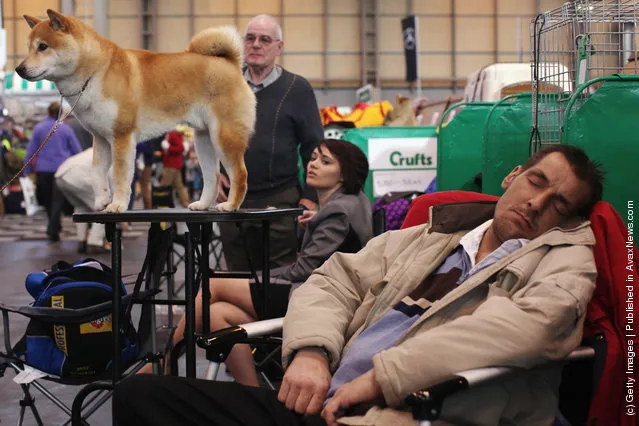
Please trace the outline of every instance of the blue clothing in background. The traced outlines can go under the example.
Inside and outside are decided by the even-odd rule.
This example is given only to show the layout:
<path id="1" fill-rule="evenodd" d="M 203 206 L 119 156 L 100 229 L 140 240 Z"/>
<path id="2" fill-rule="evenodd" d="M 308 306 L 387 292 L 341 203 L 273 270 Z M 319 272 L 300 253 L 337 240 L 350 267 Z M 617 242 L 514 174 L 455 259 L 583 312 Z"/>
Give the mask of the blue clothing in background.
<path id="1" fill-rule="evenodd" d="M 32 163 L 25 168 L 25 174 L 29 174 L 33 172 L 44 173 L 55 173 L 61 164 L 68 158 L 83 151 L 80 144 L 73 131 L 68 125 L 62 123 L 48 141 Z M 25 160 L 26 162 L 40 146 L 49 132 L 53 127 L 56 120 L 51 117 L 47 117 L 34 128 L 27 150 Z"/>

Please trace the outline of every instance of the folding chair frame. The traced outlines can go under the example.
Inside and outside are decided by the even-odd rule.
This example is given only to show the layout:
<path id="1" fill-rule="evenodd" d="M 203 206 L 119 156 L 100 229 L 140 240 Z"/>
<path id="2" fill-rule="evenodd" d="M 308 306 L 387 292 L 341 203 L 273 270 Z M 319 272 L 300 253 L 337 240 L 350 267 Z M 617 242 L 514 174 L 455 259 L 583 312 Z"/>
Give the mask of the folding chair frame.
<path id="1" fill-rule="evenodd" d="M 179 241 L 174 240 L 174 244 L 167 257 L 167 269 L 165 274 L 163 274 L 167 280 L 167 284 L 171 286 L 173 295 L 175 298 L 184 287 L 184 283 L 177 287 L 168 283 L 170 279 L 171 281 L 177 272 L 179 265 L 185 261 L 185 255 L 176 250 L 176 245 L 184 247 L 184 244 Z M 215 267 L 210 270 L 215 271 L 220 271 L 223 254 L 221 240 L 219 235 L 213 230 L 211 240 L 209 244 L 209 253 L 213 255 L 215 264 Z M 200 252 L 196 245 L 195 249 L 196 255 L 194 264 L 196 277 L 196 282 L 201 281 L 201 271 L 199 266 Z M 174 260 L 176 256 L 178 260 Z"/>
<path id="2" fill-rule="evenodd" d="M 25 306 L 13 307 L 0 303 L 3 321 L 5 353 L 0 353 L 2 361 L 0 365 L 0 378 L 9 367 L 16 375 L 23 371 L 26 365 L 17 355 L 11 343 L 9 312 L 15 313 L 45 322 L 69 324 L 86 322 L 97 315 L 105 315 L 110 312 L 111 302 L 109 301 L 91 307 L 78 309 L 63 309 Z M 30 383 L 20 385 L 24 396 L 20 403 L 19 425 L 23 424 L 26 408 L 30 408 L 38 425 L 43 424 L 30 389 L 32 386 L 70 417 L 65 426 L 73 420 L 72 416 L 73 410 L 48 390 L 37 379 Z M 73 424 L 89 425 L 86 420 L 91 415 L 110 398 L 111 392 L 104 394 L 102 392 L 95 395 L 84 404 L 80 401 L 79 411 L 80 419 Z M 129 375 L 135 373 L 147 362 L 151 361 L 151 357 L 147 356 L 131 364 Z M 60 380 L 49 378 L 44 380 L 62 384 L 74 384 L 85 385 L 90 382 L 77 383 L 67 380 Z M 140 292 L 139 297 L 144 299 L 156 294 L 156 290 Z M 132 294 L 122 298 L 124 307 L 133 300 Z M 53 313 L 60 314 L 60 318 L 52 318 Z M 76 405 L 77 396 L 72 405 Z"/>
<path id="3" fill-rule="evenodd" d="M 35 380 L 28 384 L 20 384 L 23 392 L 24 398 L 19 401 L 20 407 L 20 412 L 18 425 L 22 425 L 24 420 L 26 408 L 30 408 L 38 426 L 43 426 L 44 424 L 35 405 L 35 399 L 32 395 L 29 389 L 33 387 L 67 415 L 70 417 L 62 426 L 66 426 L 72 423 L 74 417 L 72 417 L 74 408 L 70 407 L 58 398 L 52 393 L 38 380 Z M 111 398 L 113 392 L 111 383 L 109 381 L 107 386 L 95 393 L 87 400 L 83 403 L 82 407 L 78 407 L 81 419 L 80 422 L 83 426 L 89 426 L 88 419 L 92 415 L 105 403 Z M 9 361 L 5 364 L 17 374 L 24 370 L 24 364 L 17 361 Z M 125 378 L 134 374 L 141 369 L 144 364 L 150 359 L 144 359 L 137 362 L 129 373 L 122 376 Z M 73 402 L 73 407 L 77 406 L 76 405 L 77 394 Z"/>

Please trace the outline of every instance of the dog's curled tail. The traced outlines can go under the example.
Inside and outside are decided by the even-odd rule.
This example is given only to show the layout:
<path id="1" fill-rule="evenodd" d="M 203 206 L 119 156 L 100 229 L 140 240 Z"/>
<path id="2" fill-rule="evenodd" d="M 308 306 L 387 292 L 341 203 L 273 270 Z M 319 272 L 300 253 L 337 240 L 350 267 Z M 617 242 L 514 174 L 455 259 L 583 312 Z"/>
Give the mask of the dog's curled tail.
<path id="1" fill-rule="evenodd" d="M 193 37 L 186 51 L 187 52 L 210 56 L 223 57 L 231 61 L 240 68 L 243 62 L 242 51 L 242 39 L 237 29 L 232 26 L 221 26 L 223 27 L 211 28 L 202 31 Z"/>

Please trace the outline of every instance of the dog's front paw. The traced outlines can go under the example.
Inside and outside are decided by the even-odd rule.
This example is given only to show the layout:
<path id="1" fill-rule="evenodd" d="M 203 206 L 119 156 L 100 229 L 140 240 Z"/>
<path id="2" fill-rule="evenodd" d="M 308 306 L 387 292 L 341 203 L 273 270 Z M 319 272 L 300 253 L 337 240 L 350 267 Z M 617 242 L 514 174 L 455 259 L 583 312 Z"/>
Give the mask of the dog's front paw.
<path id="1" fill-rule="evenodd" d="M 200 200 L 192 203 L 187 208 L 193 211 L 204 211 L 208 210 L 210 205 Z"/>
<path id="2" fill-rule="evenodd" d="M 126 211 L 128 207 L 127 203 L 123 203 L 115 202 L 115 201 L 110 204 L 108 204 L 104 210 L 104 212 L 111 213 L 121 213 Z"/>
<path id="3" fill-rule="evenodd" d="M 102 211 L 109 205 L 110 201 L 110 197 L 104 197 L 96 198 L 95 202 L 94 203 L 95 211 Z"/>
<path id="4" fill-rule="evenodd" d="M 227 202 L 224 202 L 217 204 L 215 207 L 216 210 L 225 212 L 229 212 L 237 210 L 237 208 L 233 207 L 231 203 Z"/>

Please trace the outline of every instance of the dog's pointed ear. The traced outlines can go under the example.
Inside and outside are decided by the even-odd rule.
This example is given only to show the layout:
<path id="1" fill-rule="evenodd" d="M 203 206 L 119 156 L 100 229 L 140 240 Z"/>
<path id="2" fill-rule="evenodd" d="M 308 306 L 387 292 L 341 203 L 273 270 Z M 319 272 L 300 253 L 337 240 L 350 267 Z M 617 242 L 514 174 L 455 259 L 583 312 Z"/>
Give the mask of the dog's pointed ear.
<path id="1" fill-rule="evenodd" d="M 30 28 L 32 28 L 42 21 L 41 20 L 37 18 L 27 15 L 23 15 L 24 18 L 28 24 Z"/>
<path id="2" fill-rule="evenodd" d="M 48 8 L 47 13 L 49 17 L 52 26 L 55 31 L 67 31 L 69 28 L 69 22 L 65 16 L 53 10 L 49 9 Z"/>

